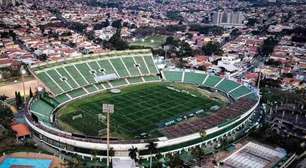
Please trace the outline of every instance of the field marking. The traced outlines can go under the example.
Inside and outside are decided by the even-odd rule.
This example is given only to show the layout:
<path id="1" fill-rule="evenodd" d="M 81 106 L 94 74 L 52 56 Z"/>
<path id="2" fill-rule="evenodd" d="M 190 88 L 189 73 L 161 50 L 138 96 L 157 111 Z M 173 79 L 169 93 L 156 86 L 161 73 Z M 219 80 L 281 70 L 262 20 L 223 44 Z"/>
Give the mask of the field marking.
<path id="1" fill-rule="evenodd" d="M 203 97 L 205 101 L 193 101 L 198 99 L 193 98 L 192 101 L 181 101 L 187 99 L 184 97 L 191 97 L 187 94 L 183 94 L 179 92 L 172 91 L 162 86 L 157 87 L 153 86 L 154 87 L 143 87 L 146 88 L 141 90 L 137 89 L 129 90 L 127 95 L 113 95 L 110 97 L 104 97 L 103 100 L 108 102 L 109 100 L 121 102 L 119 107 L 124 106 L 122 109 L 136 109 L 131 111 L 133 112 L 127 113 L 129 111 L 119 110 L 120 112 L 117 111 L 118 116 L 120 116 L 120 120 L 115 119 L 114 122 L 117 128 L 125 128 L 125 125 L 129 125 L 133 127 L 140 127 L 136 131 L 135 128 L 125 129 L 122 131 L 120 131 L 122 135 L 131 136 L 137 134 L 141 132 L 151 132 L 148 130 L 159 130 L 155 125 L 160 123 L 158 122 L 159 118 L 158 116 L 162 116 L 162 121 L 169 119 L 175 119 L 175 117 L 181 115 L 194 109 L 194 103 L 199 104 L 198 106 L 201 106 L 212 102 L 205 97 Z M 79 108 L 84 109 L 91 111 L 91 114 L 99 114 L 99 108 L 101 108 L 98 103 L 102 100 L 100 99 L 91 103 Z M 174 93 L 164 98 L 163 98 L 165 91 L 168 91 Z M 182 109 L 186 109 L 182 111 L 174 110 L 177 109 Z M 191 108 L 183 108 L 186 106 L 191 106 Z M 122 119 L 126 121 L 125 123 L 121 123 Z M 133 97 L 138 97 L 135 99 L 130 99 Z M 144 128 L 142 123 L 146 123 Z M 147 105 L 151 103 L 154 103 L 150 106 Z M 142 117 L 135 118 L 135 116 L 140 116 Z M 119 97 L 121 99 L 114 100 Z M 154 102 L 151 100 L 156 100 Z M 167 106 L 169 107 L 162 107 Z M 158 109 L 160 110 L 153 110 Z"/>

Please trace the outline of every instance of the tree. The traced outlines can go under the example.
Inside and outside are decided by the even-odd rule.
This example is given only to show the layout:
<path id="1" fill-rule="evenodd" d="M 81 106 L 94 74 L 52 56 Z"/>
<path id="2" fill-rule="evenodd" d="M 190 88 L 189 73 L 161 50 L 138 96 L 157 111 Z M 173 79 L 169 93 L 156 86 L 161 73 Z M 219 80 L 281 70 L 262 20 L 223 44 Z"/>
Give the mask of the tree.
<path id="1" fill-rule="evenodd" d="M 172 168 L 179 168 L 183 167 L 184 162 L 182 161 L 184 160 L 181 160 L 178 154 L 175 154 L 170 156 L 169 166 Z"/>
<path id="2" fill-rule="evenodd" d="M 188 43 L 184 41 L 180 43 L 180 45 L 178 55 L 180 57 L 186 57 L 193 56 L 194 54 L 193 50 L 189 44 L 190 43 Z"/>
<path id="3" fill-rule="evenodd" d="M 128 150 L 129 152 L 129 157 L 136 162 L 138 161 L 138 149 L 133 146 L 131 146 L 133 147 Z"/>
<path id="4" fill-rule="evenodd" d="M 111 47 L 117 50 L 123 50 L 128 49 L 129 45 L 128 47 L 128 43 L 121 38 L 121 29 L 117 29 L 116 33 L 110 38 L 109 42 L 111 45 Z"/>
<path id="5" fill-rule="evenodd" d="M 21 100 L 19 92 L 15 91 L 15 97 L 16 107 L 19 108 L 21 104 Z"/>
<path id="6" fill-rule="evenodd" d="M 265 39 L 263 43 L 258 50 L 258 54 L 262 56 L 266 57 L 273 52 L 275 46 L 278 44 L 279 40 L 277 37 L 270 36 L 272 37 L 267 37 L 269 38 Z"/>
<path id="7" fill-rule="evenodd" d="M 150 142 L 148 142 L 150 143 L 145 146 L 148 148 L 148 149 L 150 153 L 151 156 L 154 152 L 155 154 L 157 150 L 156 146 L 157 148 L 157 144 L 152 141 Z M 150 168 L 152 167 L 152 156 L 150 158 Z"/>
<path id="8" fill-rule="evenodd" d="M 163 166 L 163 162 L 160 160 L 164 157 L 160 154 L 162 153 L 157 153 L 155 156 L 154 161 L 155 159 L 155 163 L 153 167 L 156 168 L 162 168 Z"/>
<path id="9" fill-rule="evenodd" d="M 4 95 L 0 96 L 0 100 L 3 101 L 5 101 L 8 97 L 7 96 L 3 94 Z"/>
<path id="10" fill-rule="evenodd" d="M 181 14 L 179 13 L 181 12 L 175 11 L 168 11 L 166 14 L 167 17 L 172 20 L 183 20 L 183 18 Z"/>
<path id="11" fill-rule="evenodd" d="M 31 88 L 30 86 L 29 95 L 31 99 L 33 97 L 33 93 Z"/>
<path id="12" fill-rule="evenodd" d="M 205 55 L 209 55 L 209 56 L 213 54 L 220 55 L 221 55 L 223 51 L 222 51 L 220 43 L 216 42 L 213 42 L 211 41 L 207 43 L 208 44 L 203 45 L 202 50 Z"/>
<path id="13" fill-rule="evenodd" d="M 4 125 L 2 126 L 8 129 L 10 128 L 11 122 L 14 117 L 14 116 L 10 109 L 6 106 L 1 106 L 0 111 L 0 121 L 1 125 Z"/>
<path id="14" fill-rule="evenodd" d="M 198 146 L 196 146 L 196 147 L 192 149 L 191 153 L 196 159 L 197 157 L 197 160 L 199 164 L 200 168 L 201 167 L 201 163 L 202 159 L 205 154 L 203 150 Z"/>
<path id="15" fill-rule="evenodd" d="M 120 29 L 122 26 L 122 20 L 120 19 L 118 20 L 116 20 L 112 22 L 111 26 L 115 28 Z"/>

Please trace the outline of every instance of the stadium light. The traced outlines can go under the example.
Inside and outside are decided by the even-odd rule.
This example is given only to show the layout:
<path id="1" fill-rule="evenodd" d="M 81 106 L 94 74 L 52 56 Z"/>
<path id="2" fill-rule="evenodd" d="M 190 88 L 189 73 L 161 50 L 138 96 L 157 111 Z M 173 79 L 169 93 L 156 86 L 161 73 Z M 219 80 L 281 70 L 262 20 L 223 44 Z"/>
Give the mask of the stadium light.
<path id="1" fill-rule="evenodd" d="M 109 157 L 110 143 L 109 145 L 110 129 L 110 114 L 114 113 L 114 105 L 112 104 L 103 104 L 102 107 L 103 105 L 102 109 L 103 113 L 107 113 L 107 167 L 109 167 L 110 160 Z"/>
<path id="2" fill-rule="evenodd" d="M 23 93 L 24 103 L 26 103 L 26 97 L 25 90 L 25 86 L 24 75 L 26 74 L 26 70 L 22 68 L 21 71 L 22 80 L 23 88 Z"/>

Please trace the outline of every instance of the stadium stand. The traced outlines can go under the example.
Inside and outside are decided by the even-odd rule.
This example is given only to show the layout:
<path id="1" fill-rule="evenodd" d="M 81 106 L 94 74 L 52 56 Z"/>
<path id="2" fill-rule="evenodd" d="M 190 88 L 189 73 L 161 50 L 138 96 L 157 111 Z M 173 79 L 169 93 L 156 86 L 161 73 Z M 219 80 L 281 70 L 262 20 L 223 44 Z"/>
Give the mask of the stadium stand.
<path id="1" fill-rule="evenodd" d="M 219 110 L 213 114 L 209 116 L 202 118 L 196 118 L 192 120 L 189 120 L 185 122 L 182 122 L 172 126 L 161 128 L 161 132 L 166 136 L 169 138 L 173 138 L 183 136 L 190 134 L 194 132 L 199 132 L 203 130 L 217 126 L 221 126 L 225 120 L 232 120 L 238 117 L 248 110 L 248 108 L 255 104 L 256 102 L 249 99 L 241 98 L 243 99 L 240 99 L 235 103 L 225 107 Z"/>
<path id="2" fill-rule="evenodd" d="M 142 56 L 138 56 L 140 57 L 134 57 L 134 59 L 136 63 L 136 66 L 137 64 L 141 72 L 141 74 L 145 75 L 149 74 L 149 70 L 147 65 L 146 65 Z"/>
<path id="3" fill-rule="evenodd" d="M 181 82 L 183 78 L 183 83 L 188 83 L 195 84 L 216 89 L 227 94 L 234 99 L 237 100 L 243 97 L 249 98 L 249 99 L 253 100 L 257 100 L 257 96 L 247 87 L 240 84 L 236 82 L 216 76 L 212 75 L 209 75 L 197 72 L 189 71 L 183 71 L 179 70 L 175 71 L 166 70 L 162 72 L 162 73 L 165 80 L 175 82 Z"/>
<path id="4" fill-rule="evenodd" d="M 163 74 L 165 75 L 163 75 L 166 80 L 171 81 L 176 81 L 181 82 L 182 80 L 183 71 L 164 71 Z"/>
<path id="5" fill-rule="evenodd" d="M 50 123 L 50 118 L 51 114 L 53 111 L 54 107 L 47 102 L 46 100 L 42 99 L 36 99 L 38 100 L 34 100 L 31 107 L 31 112 L 36 115 L 39 121 L 46 123 Z"/>
<path id="6" fill-rule="evenodd" d="M 204 83 L 204 87 L 205 86 L 214 88 L 216 84 L 218 84 L 222 78 L 221 78 L 217 76 L 215 76 L 209 75 L 207 79 Z"/>
<path id="7" fill-rule="evenodd" d="M 90 93 L 110 87 L 109 84 L 102 86 L 100 83 L 104 81 L 98 81 L 96 77 L 102 77 L 109 74 L 116 74 L 118 81 L 113 80 L 109 83 L 113 87 L 117 87 L 129 83 L 125 79 L 131 78 L 131 83 L 135 83 L 144 81 L 140 78 L 143 76 L 145 81 L 154 81 L 161 80 L 156 75 L 158 72 L 157 68 L 153 61 L 152 53 L 148 50 L 130 50 L 132 51 L 118 52 L 112 52 L 105 56 L 98 55 L 90 58 L 89 60 L 80 58 L 65 62 L 53 63 L 52 66 L 47 66 L 45 69 L 39 66 L 32 68 L 35 76 L 43 82 L 50 92 L 59 97 L 60 102 L 67 100 L 70 96 L 59 96 L 67 92 L 72 98 L 86 93 L 86 91 Z"/>
<path id="8" fill-rule="evenodd" d="M 199 85 L 203 84 L 202 83 L 205 79 L 207 75 L 205 74 L 199 73 L 189 72 L 185 72 L 184 82 L 187 83 L 195 84 Z"/>
<path id="9" fill-rule="evenodd" d="M 229 95 L 235 99 L 237 99 L 242 96 L 247 94 L 251 93 L 250 88 L 249 90 L 246 86 L 242 86 L 242 84 L 240 87 L 229 93 Z"/>
<path id="10" fill-rule="evenodd" d="M 233 81 L 225 79 L 226 80 L 223 80 L 216 88 L 220 89 L 218 90 L 222 90 L 222 91 L 227 93 L 233 89 L 238 88 L 236 87 L 240 86 L 239 84 Z"/>

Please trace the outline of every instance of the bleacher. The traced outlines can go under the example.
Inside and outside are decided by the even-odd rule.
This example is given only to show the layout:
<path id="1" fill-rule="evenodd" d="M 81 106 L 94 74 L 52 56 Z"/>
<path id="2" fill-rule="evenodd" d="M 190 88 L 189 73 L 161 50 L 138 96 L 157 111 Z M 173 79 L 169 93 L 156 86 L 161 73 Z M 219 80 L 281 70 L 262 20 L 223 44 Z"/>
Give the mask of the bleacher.
<path id="1" fill-rule="evenodd" d="M 163 71 L 163 77 L 168 81 L 175 81 L 179 82 L 183 80 L 182 79 L 183 71 Z"/>
<path id="2" fill-rule="evenodd" d="M 86 59 L 82 57 L 75 59 L 51 64 L 32 68 L 32 72 L 43 82 L 50 92 L 57 96 L 60 102 L 67 101 L 70 97 L 74 98 L 84 94 L 90 93 L 112 87 L 116 87 L 130 83 L 135 83 L 161 80 L 155 75 L 159 72 L 155 64 L 154 65 L 152 54 L 150 50 L 129 50 L 131 51 L 119 52 L 110 52 L 103 57 L 103 54 L 93 57 L 89 57 Z M 112 80 L 106 84 L 102 84 L 100 83 L 106 81 L 100 81 L 96 78 L 103 77 L 103 75 L 116 75 L 117 79 Z"/>
<path id="3" fill-rule="evenodd" d="M 34 100 L 31 107 L 31 112 L 37 116 L 38 120 L 45 123 L 50 123 L 50 117 L 52 112 L 55 107 L 54 107 L 49 103 L 46 100 L 42 99 L 36 99 L 38 100 Z"/>
<path id="4" fill-rule="evenodd" d="M 247 87 L 240 84 L 231 80 L 225 79 L 222 78 L 218 76 L 205 74 L 201 72 L 188 71 L 176 70 L 166 70 L 162 72 L 163 76 L 166 81 L 177 82 L 181 82 L 185 83 L 189 83 L 198 85 L 212 88 L 220 91 L 223 92 L 231 97 L 236 100 L 237 100 L 243 97 L 248 98 L 252 100 L 257 100 L 257 96 Z"/>
<path id="5" fill-rule="evenodd" d="M 178 123 L 172 126 L 161 128 L 161 130 L 160 130 L 163 134 L 169 138 L 172 138 L 184 136 L 195 132 L 199 132 L 216 126 L 220 126 L 225 122 L 229 120 L 232 120 L 240 116 L 256 103 L 256 102 L 249 99 L 242 98 L 235 103 L 225 107 L 219 110 L 213 114 L 209 116 L 200 118 L 195 118 L 195 119 L 184 122 Z M 228 131 L 225 128 L 224 132 Z"/>
<path id="6" fill-rule="evenodd" d="M 205 86 L 214 88 L 217 83 L 221 81 L 219 80 L 221 80 L 223 79 L 218 76 L 210 75 L 209 75 L 204 84 L 203 85 Z"/>
<path id="7" fill-rule="evenodd" d="M 222 81 L 216 88 L 217 88 L 222 91 L 227 93 L 236 88 L 241 85 L 233 81 L 225 79 L 225 80 Z"/>
<path id="8" fill-rule="evenodd" d="M 207 75 L 202 73 L 189 72 L 185 72 L 184 83 L 189 83 L 194 84 L 201 85 L 202 83 L 205 79 Z"/>
<path id="9" fill-rule="evenodd" d="M 240 86 L 240 87 L 230 92 L 229 95 L 234 98 L 237 99 L 244 95 L 246 95 L 250 93 L 251 93 L 250 89 L 245 86 Z"/>
<path id="10" fill-rule="evenodd" d="M 67 93 L 67 95 L 71 96 L 70 97 L 74 98 L 85 95 L 88 93 L 82 88 L 78 88 L 80 89 L 76 89 L 72 91 Z"/>

